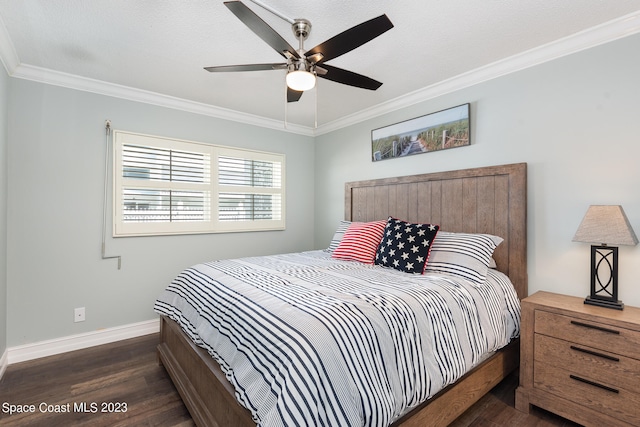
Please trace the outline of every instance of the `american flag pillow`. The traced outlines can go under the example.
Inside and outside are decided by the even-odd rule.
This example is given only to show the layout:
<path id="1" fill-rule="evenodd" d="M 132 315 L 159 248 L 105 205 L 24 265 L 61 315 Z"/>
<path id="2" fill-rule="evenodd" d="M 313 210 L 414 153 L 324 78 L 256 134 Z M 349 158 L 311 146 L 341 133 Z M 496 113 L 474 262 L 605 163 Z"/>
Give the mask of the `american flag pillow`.
<path id="1" fill-rule="evenodd" d="M 378 247 L 376 254 L 375 264 L 393 268 L 408 273 L 418 273 L 423 274 L 430 252 L 432 243 L 439 229 L 439 225 L 429 224 L 409 223 L 395 218 L 389 217 L 385 228 L 383 237 Z"/>
<path id="2" fill-rule="evenodd" d="M 384 220 L 369 222 L 352 222 L 348 227 L 339 245 L 333 252 L 332 257 L 337 259 L 357 261 L 368 264 L 373 264 L 376 251 L 381 240 L 386 223 Z"/>

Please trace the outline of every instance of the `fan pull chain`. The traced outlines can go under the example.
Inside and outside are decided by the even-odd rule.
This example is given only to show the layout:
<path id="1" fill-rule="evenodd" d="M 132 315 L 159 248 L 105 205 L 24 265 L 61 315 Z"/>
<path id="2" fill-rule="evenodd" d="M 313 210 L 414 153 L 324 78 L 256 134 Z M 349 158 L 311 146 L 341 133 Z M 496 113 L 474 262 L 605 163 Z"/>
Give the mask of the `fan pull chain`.
<path id="1" fill-rule="evenodd" d="M 288 115 L 288 111 L 287 88 L 286 80 L 285 79 L 284 90 L 284 129 L 288 129 L 287 124 Z"/>
<path id="2" fill-rule="evenodd" d="M 315 91 L 315 106 L 314 125 L 314 130 L 317 129 L 318 125 L 318 83 L 316 80 Z"/>

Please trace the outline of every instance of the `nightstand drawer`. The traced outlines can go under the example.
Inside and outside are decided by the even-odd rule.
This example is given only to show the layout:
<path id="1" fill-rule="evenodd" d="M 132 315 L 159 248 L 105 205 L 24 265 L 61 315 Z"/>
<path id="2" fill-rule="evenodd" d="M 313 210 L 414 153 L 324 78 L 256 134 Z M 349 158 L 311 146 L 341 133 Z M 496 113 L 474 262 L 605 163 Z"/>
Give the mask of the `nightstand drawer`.
<path id="1" fill-rule="evenodd" d="M 589 321 L 549 312 L 542 310 L 535 310 L 535 333 L 542 334 L 614 353 L 631 357 L 640 357 L 640 331 L 625 329 L 594 321 Z"/>
<path id="2" fill-rule="evenodd" d="M 552 366 L 546 363 L 536 362 L 534 372 L 534 387 L 606 414 L 634 425 L 640 425 L 640 396 L 622 389 L 617 389 L 614 385 L 592 382 L 569 371 Z"/>
<path id="3" fill-rule="evenodd" d="M 613 385 L 616 389 L 624 389 L 631 392 L 640 393 L 640 361 L 613 353 L 583 345 L 554 338 L 545 335 L 535 334 L 534 355 L 536 363 L 541 362 L 569 371 L 573 374 L 585 379 L 600 383 Z"/>

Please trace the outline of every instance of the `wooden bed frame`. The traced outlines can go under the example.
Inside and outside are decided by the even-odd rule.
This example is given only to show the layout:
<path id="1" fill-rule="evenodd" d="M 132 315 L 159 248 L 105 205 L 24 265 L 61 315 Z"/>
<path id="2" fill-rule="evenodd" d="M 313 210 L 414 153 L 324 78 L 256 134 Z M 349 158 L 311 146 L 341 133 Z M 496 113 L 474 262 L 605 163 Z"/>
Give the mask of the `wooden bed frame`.
<path id="1" fill-rule="evenodd" d="M 497 268 L 511 278 L 520 299 L 528 296 L 527 281 L 526 228 L 527 196 L 526 185 L 527 171 L 525 163 L 514 164 L 346 183 L 345 188 L 345 219 L 355 221 L 368 221 L 385 219 L 390 215 L 407 221 L 437 223 L 444 231 L 495 234 L 505 239 L 494 253 Z M 235 398 L 233 386 L 229 383 L 217 364 L 206 351 L 198 347 L 184 334 L 176 323 L 165 317 L 161 317 L 160 343 L 158 347 L 159 362 L 166 368 L 196 424 L 202 427 L 255 426 L 249 411 L 239 405 Z M 516 340 L 490 357 L 455 383 L 394 423 L 392 427 L 447 426 L 516 368 L 519 362 L 519 341 Z"/>

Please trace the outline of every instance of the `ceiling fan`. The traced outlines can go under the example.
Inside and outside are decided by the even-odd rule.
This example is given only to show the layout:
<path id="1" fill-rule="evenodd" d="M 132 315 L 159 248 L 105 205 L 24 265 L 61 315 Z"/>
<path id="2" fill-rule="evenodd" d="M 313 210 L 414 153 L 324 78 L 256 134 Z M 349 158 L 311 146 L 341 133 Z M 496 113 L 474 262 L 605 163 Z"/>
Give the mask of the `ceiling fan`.
<path id="1" fill-rule="evenodd" d="M 271 27 L 241 1 L 224 1 L 225 6 L 241 20 L 251 30 L 287 60 L 282 63 L 275 63 L 219 66 L 205 67 L 205 70 L 212 72 L 225 72 L 279 70 L 283 69 L 287 70 L 287 102 L 297 102 L 305 90 L 311 89 L 315 86 L 316 76 L 339 83 L 366 89 L 375 90 L 381 87 L 382 83 L 360 74 L 329 65 L 325 63 L 366 43 L 392 28 L 393 24 L 384 14 L 355 26 L 333 37 L 305 52 L 303 42 L 308 36 L 311 29 L 311 23 L 305 19 L 290 20 L 292 24 L 292 30 L 299 42 L 299 50 L 295 49 Z"/>

